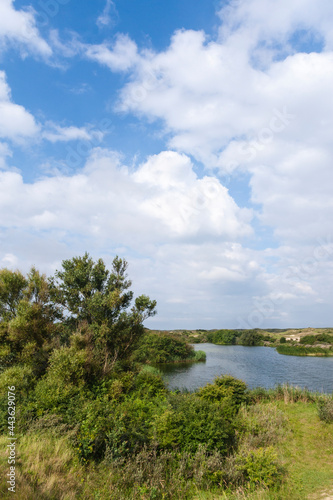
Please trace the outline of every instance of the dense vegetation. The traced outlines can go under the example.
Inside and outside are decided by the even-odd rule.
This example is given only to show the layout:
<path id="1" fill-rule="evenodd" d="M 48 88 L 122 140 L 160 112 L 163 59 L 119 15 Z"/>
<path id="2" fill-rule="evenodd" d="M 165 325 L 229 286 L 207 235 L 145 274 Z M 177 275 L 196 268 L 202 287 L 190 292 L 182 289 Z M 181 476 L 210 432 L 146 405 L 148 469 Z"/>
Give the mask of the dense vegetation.
<path id="1" fill-rule="evenodd" d="M 207 355 L 202 351 L 195 351 L 193 347 L 184 340 L 172 335 L 161 332 L 153 333 L 148 331 L 142 338 L 134 355 L 135 360 L 142 363 L 156 363 L 154 364 L 164 363 L 194 361 L 205 361 Z"/>
<path id="2" fill-rule="evenodd" d="M 209 342 L 218 345 L 268 346 L 276 348 L 279 354 L 302 356 L 333 356 L 333 337 L 332 330 L 328 329 L 321 329 L 317 330 L 309 328 L 307 329 L 292 330 L 284 329 L 270 329 L 262 330 L 258 329 L 246 330 L 233 330 L 223 329 L 217 330 L 173 331 L 172 334 L 177 336 L 177 338 L 193 343 L 204 343 Z"/>
<path id="3" fill-rule="evenodd" d="M 288 460 L 282 459 L 280 451 L 290 437 L 290 424 L 281 404 L 307 404 L 316 411 L 307 425 L 322 425 L 327 447 L 333 448 L 333 441 L 328 429 L 333 418 L 332 398 L 286 387 L 265 391 L 261 389 L 249 391 L 245 383 L 225 374 L 193 393 L 168 390 L 157 369 L 151 366 L 152 362 L 194 360 L 193 349 L 175 336 L 157 335 L 146 330 L 143 325 L 144 320 L 155 314 L 156 302 L 143 295 L 134 300 L 126 273 L 127 263 L 116 256 L 109 272 L 101 259 L 96 262 L 87 255 L 63 261 L 62 268 L 49 279 L 33 268 L 27 276 L 5 269 L 0 271 L 0 404 L 1 446 L 6 449 L 8 438 L 8 388 L 15 386 L 16 402 L 15 428 L 18 454 L 16 472 L 18 497 L 28 499 L 150 499 L 209 498 L 210 494 L 230 499 L 239 492 L 249 497 L 259 490 L 262 498 L 287 498 L 291 492 L 303 491 L 290 473 Z M 238 338 L 246 346 L 262 340 L 243 331 Z M 4 480 L 0 487 L 1 499 L 11 495 Z M 6 458 L 0 464 L 2 477 L 7 475 L 8 465 Z M 320 463 L 321 471 L 326 471 L 325 464 Z"/>
<path id="4" fill-rule="evenodd" d="M 277 351 L 281 354 L 287 355 L 302 356 L 329 356 L 333 355 L 333 349 L 329 348 L 315 347 L 309 347 L 302 345 L 285 345 L 277 346 Z"/>
<path id="5" fill-rule="evenodd" d="M 272 341 L 273 339 L 269 335 L 261 333 L 257 330 L 222 330 L 224 329 L 208 333 L 206 337 L 207 341 L 219 345 L 233 345 L 254 346 L 263 345 L 265 341 Z"/>

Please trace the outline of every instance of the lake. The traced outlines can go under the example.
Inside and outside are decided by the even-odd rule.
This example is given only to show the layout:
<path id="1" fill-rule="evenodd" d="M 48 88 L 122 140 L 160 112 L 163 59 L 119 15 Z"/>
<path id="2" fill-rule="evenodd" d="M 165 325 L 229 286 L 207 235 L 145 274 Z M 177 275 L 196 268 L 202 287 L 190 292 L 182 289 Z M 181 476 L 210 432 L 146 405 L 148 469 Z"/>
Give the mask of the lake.
<path id="1" fill-rule="evenodd" d="M 264 347 L 222 346 L 207 343 L 194 345 L 195 350 L 205 351 L 207 358 L 205 363 L 189 363 L 158 365 L 163 373 L 163 378 L 168 382 L 170 389 L 183 388 L 193 390 L 213 381 L 215 377 L 224 374 L 229 374 L 246 382 L 250 388 L 258 387 L 271 388 L 278 384 L 288 383 L 300 387 L 306 387 L 311 390 L 329 393 L 333 392 L 333 357 L 304 357 L 279 355 L 274 348 Z"/>

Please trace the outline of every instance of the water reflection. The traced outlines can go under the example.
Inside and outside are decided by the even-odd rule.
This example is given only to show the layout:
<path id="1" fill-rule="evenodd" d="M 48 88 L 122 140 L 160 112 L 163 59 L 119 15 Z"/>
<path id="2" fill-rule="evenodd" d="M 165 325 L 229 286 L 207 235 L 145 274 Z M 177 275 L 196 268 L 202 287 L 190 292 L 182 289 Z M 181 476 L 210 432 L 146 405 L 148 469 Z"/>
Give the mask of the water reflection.
<path id="1" fill-rule="evenodd" d="M 221 346 L 206 343 L 194 345 L 195 350 L 202 350 L 206 352 L 207 358 L 205 363 L 159 365 L 170 388 L 185 388 L 193 390 L 213 381 L 215 377 L 224 374 L 230 374 L 245 381 L 251 389 L 258 386 L 272 388 L 277 384 L 287 383 L 307 388 L 314 391 L 326 392 L 333 392 L 333 357 L 307 357 L 287 356 L 278 354 L 275 349 L 266 347 Z"/>

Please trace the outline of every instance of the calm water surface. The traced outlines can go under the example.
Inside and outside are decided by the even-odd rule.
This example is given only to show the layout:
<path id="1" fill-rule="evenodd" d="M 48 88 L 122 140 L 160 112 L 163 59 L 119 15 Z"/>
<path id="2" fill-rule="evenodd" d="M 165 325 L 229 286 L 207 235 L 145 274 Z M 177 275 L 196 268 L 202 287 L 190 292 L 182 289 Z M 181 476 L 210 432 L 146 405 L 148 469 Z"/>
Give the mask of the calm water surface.
<path id="1" fill-rule="evenodd" d="M 224 374 L 229 374 L 245 381 L 251 389 L 258 386 L 272 388 L 277 384 L 287 383 L 307 388 L 314 391 L 333 392 L 333 357 L 309 357 L 287 356 L 278 354 L 275 349 L 266 347 L 222 346 L 207 343 L 194 345 L 195 350 L 202 350 L 206 352 L 207 358 L 205 363 L 158 365 L 164 374 L 164 378 L 168 382 L 171 389 L 179 388 L 196 389 L 203 386 L 207 383 L 213 381 L 215 377 Z"/>

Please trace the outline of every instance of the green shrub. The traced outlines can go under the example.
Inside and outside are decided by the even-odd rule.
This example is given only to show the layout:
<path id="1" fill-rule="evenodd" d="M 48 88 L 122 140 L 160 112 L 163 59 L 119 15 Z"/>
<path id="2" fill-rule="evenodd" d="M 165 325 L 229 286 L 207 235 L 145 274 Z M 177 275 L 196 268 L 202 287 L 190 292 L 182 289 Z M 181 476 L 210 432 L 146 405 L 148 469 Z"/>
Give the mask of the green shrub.
<path id="1" fill-rule="evenodd" d="M 164 426 L 166 434 L 172 433 L 175 447 L 182 451 L 188 451 L 195 453 L 201 444 L 206 444 L 207 450 L 212 451 L 215 449 L 224 454 L 228 451 L 234 442 L 235 432 L 234 426 L 231 422 L 232 417 L 229 411 L 229 408 L 219 403 L 209 401 L 199 397 L 195 394 L 174 394 L 169 397 L 170 404 L 167 425 Z M 157 427 L 157 439 L 161 440 L 160 430 Z"/>
<path id="2" fill-rule="evenodd" d="M 156 374 L 148 371 L 141 371 L 137 376 L 135 381 L 135 385 L 137 396 L 146 397 L 150 398 L 151 397 L 155 397 L 157 396 L 164 397 L 166 393 L 166 389 L 165 384 L 160 374 Z"/>
<path id="3" fill-rule="evenodd" d="M 207 341 L 218 345 L 230 345 L 235 344 L 238 336 L 240 336 L 240 332 L 233 330 L 217 330 L 219 331 L 212 332 L 207 334 Z"/>
<path id="4" fill-rule="evenodd" d="M 198 390 L 198 396 L 212 402 L 219 402 L 223 401 L 228 402 L 228 405 L 237 411 L 241 404 L 248 402 L 248 390 L 246 385 L 244 382 L 229 375 L 222 375 L 224 376 L 217 377 L 212 384 L 207 384 Z"/>
<path id="5" fill-rule="evenodd" d="M 154 333 L 146 333 L 140 341 L 139 346 L 133 355 L 135 360 L 142 363 L 150 362 L 151 363 L 166 363 L 192 359 L 195 355 L 193 346 L 189 345 L 186 341 L 176 338 L 170 334 Z"/>
<path id="6" fill-rule="evenodd" d="M 286 472 L 278 460 L 277 454 L 273 447 L 264 448 L 260 447 L 260 448 L 243 452 L 236 456 L 236 468 L 241 474 L 245 483 L 250 487 L 262 486 L 268 488 L 270 488 L 282 482 L 282 479 Z"/>
<path id="7" fill-rule="evenodd" d="M 17 396 L 26 396 L 30 390 L 34 387 L 35 379 L 32 367 L 27 366 L 23 365 L 16 365 L 3 371 L 0 375 L 0 394 L 7 394 L 8 386 L 15 386 L 15 392 Z"/>
<path id="8" fill-rule="evenodd" d="M 329 356 L 333 354 L 332 347 L 328 348 L 323 348 L 314 346 L 312 347 L 306 347 L 303 345 L 280 345 L 275 348 L 279 354 L 298 356 L 316 355 L 323 356 Z"/>
<path id="9" fill-rule="evenodd" d="M 196 351 L 195 352 L 194 361 L 199 362 L 205 362 L 206 360 L 206 353 L 204 351 L 200 350 Z"/>
<path id="10" fill-rule="evenodd" d="M 312 335 L 307 335 L 303 337 L 301 337 L 300 342 L 300 344 L 304 344 L 313 345 L 317 340 L 316 336 Z"/>
<path id="11" fill-rule="evenodd" d="M 333 421 L 333 400 L 332 398 L 328 398 L 326 399 L 320 399 L 318 402 L 318 413 L 320 420 L 321 420 L 327 423 L 332 423 Z"/>
<path id="12" fill-rule="evenodd" d="M 280 343 L 283 344 L 281 343 L 286 343 L 287 342 L 286 337 L 281 336 L 283 337 L 280 338 Z"/>
<path id="13" fill-rule="evenodd" d="M 237 340 L 237 343 L 244 346 L 255 346 L 262 345 L 263 340 L 264 336 L 257 331 L 255 330 L 251 330 L 247 331 L 244 331 L 241 335 Z"/>

